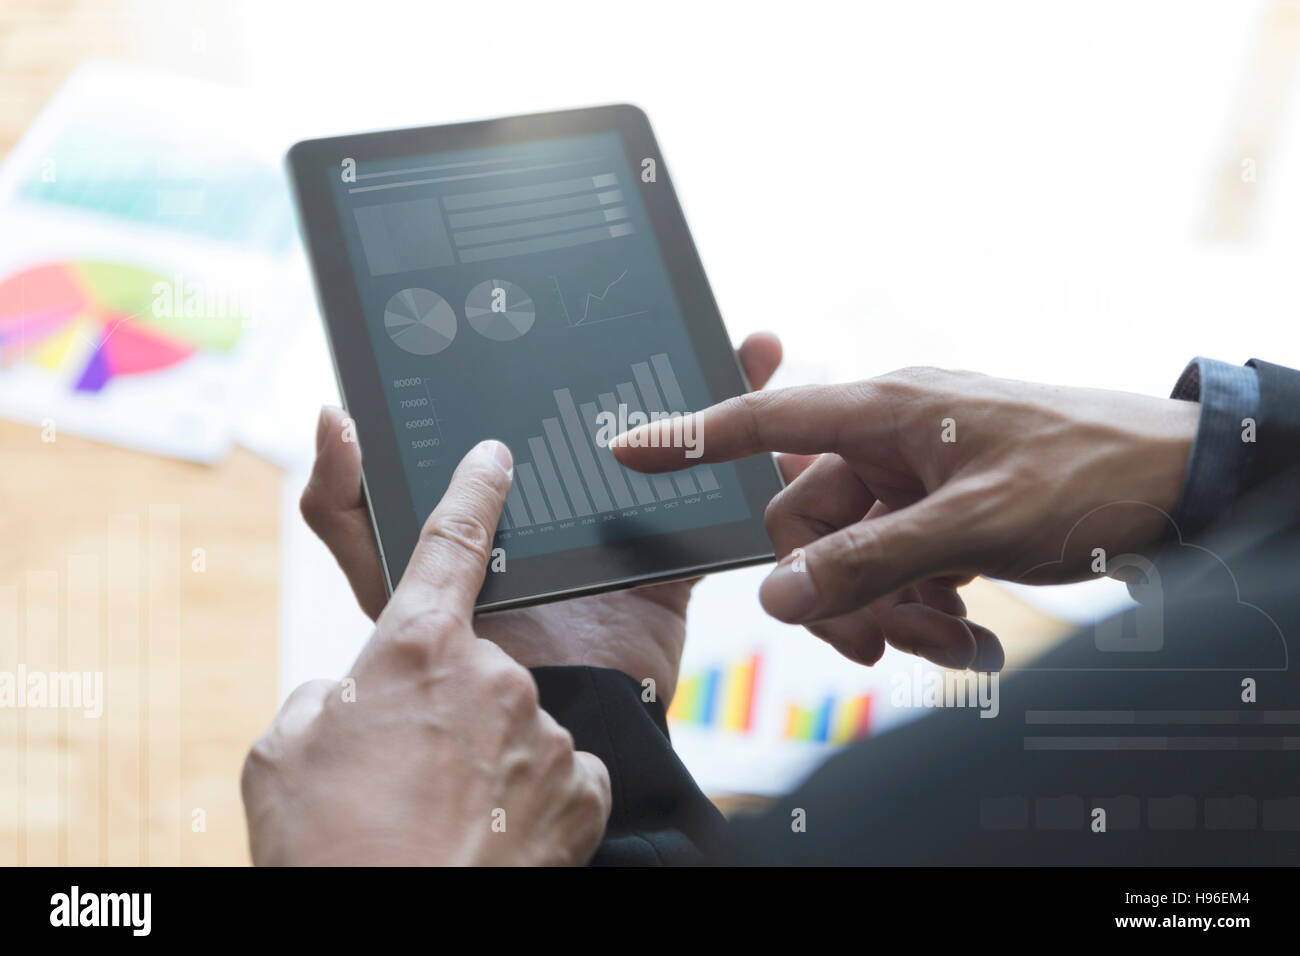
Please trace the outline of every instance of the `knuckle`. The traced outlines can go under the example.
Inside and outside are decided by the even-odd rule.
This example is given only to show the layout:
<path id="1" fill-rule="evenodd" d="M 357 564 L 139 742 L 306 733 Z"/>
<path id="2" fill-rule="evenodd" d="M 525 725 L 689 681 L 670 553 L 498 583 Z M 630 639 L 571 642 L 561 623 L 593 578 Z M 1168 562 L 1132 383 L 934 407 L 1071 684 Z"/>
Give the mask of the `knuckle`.
<path id="1" fill-rule="evenodd" d="M 288 695 L 275 720 L 274 729 L 286 736 L 296 736 L 306 730 L 323 708 L 324 700 L 339 686 L 337 681 L 323 679 L 316 679 L 301 684 Z"/>
<path id="2" fill-rule="evenodd" d="M 911 366 L 895 370 L 877 378 L 859 384 L 862 388 L 895 403 L 913 402 L 920 397 L 943 389 L 950 373 L 939 368 L 928 366 Z"/>
<path id="3" fill-rule="evenodd" d="M 572 762 L 575 752 L 573 735 L 565 728 L 556 724 L 546 735 L 546 745 L 548 749 L 548 753 L 553 763 L 564 765 Z"/>
<path id="4" fill-rule="evenodd" d="M 763 520 L 770 539 L 781 523 L 782 510 L 778 503 L 781 496 L 779 494 L 769 502 L 764 511 Z"/>
<path id="5" fill-rule="evenodd" d="M 385 610 L 382 623 L 386 638 L 384 643 L 386 651 L 406 667 L 430 667 L 440 656 L 441 638 L 469 626 L 462 616 L 443 605 L 426 605 L 412 608 L 408 602 L 391 602 Z"/>
<path id="6" fill-rule="evenodd" d="M 584 820 L 590 821 L 594 828 L 603 825 L 606 805 L 606 799 L 603 787 L 595 781 L 589 781 L 580 787 L 575 800 L 576 808 Z"/>
<path id="7" fill-rule="evenodd" d="M 434 665 L 435 655 L 431 642 L 420 634 L 418 630 L 412 628 L 398 631 L 387 645 L 387 652 L 394 664 L 402 670 L 428 670 Z"/>
<path id="8" fill-rule="evenodd" d="M 269 732 L 256 740 L 245 757 L 241 771 L 240 784 L 243 798 L 246 804 L 270 775 L 274 772 L 278 759 L 276 748 L 269 743 Z"/>
<path id="9" fill-rule="evenodd" d="M 770 500 L 765 508 L 763 518 L 765 527 L 770 537 L 784 528 L 790 523 L 794 501 L 794 495 L 791 491 L 792 486 L 788 486 L 779 492 Z"/>
<path id="10" fill-rule="evenodd" d="M 603 829 L 611 804 L 610 783 L 607 767 L 595 760 L 594 772 L 586 776 L 579 790 L 577 797 L 578 806 L 584 817 L 591 819 L 599 829 Z"/>
<path id="11" fill-rule="evenodd" d="M 299 512 L 310 529 L 315 530 L 323 524 L 327 510 L 321 497 L 314 483 L 309 482 L 302 492 L 299 501 Z"/>
<path id="12" fill-rule="evenodd" d="M 489 675 L 487 683 L 489 693 L 513 715 L 527 714 L 535 711 L 539 703 L 538 689 L 531 675 L 525 668 L 511 661 L 495 668 Z"/>
<path id="13" fill-rule="evenodd" d="M 905 383 L 922 384 L 934 381 L 948 374 L 945 370 L 932 366 L 908 366 L 886 374 L 882 379 Z"/>
<path id="14" fill-rule="evenodd" d="M 422 532 L 422 538 L 429 543 L 445 545 L 455 550 L 464 552 L 483 564 L 490 559 L 492 537 L 482 521 L 473 516 L 458 514 L 436 515 L 429 520 Z"/>
<path id="15" fill-rule="evenodd" d="M 800 389 L 788 390 L 784 393 L 780 391 L 754 391 L 743 393 L 731 399 L 746 415 L 757 422 L 775 407 L 779 407 L 782 402 L 789 400 L 791 394 L 797 395 Z"/>
<path id="16" fill-rule="evenodd" d="M 891 394 L 900 399 L 911 399 L 924 395 L 936 396 L 967 392 L 972 388 L 972 383 L 985 377 L 979 373 L 928 366 L 910 366 L 891 372 L 872 381 L 887 388 Z"/>
<path id="17" fill-rule="evenodd" d="M 766 412 L 769 392 L 747 392 L 729 399 L 725 404 L 729 419 L 734 418 L 742 441 L 747 445 L 752 445 L 758 441 L 761 431 L 761 420 Z"/>
<path id="18" fill-rule="evenodd" d="M 831 558 L 842 557 L 847 558 L 849 563 L 853 563 L 873 553 L 879 545 L 879 533 L 870 521 L 859 521 L 844 528 L 838 536 L 837 554 L 831 554 Z M 829 564 L 833 567 L 839 563 L 833 560 Z"/>
<path id="19" fill-rule="evenodd" d="M 468 622 L 463 615 L 444 604 L 430 604 L 410 613 L 407 620 L 414 636 L 422 638 L 443 635 L 468 627 Z"/>
<path id="20" fill-rule="evenodd" d="M 604 764 L 597 761 L 597 772 L 590 776 L 584 790 L 585 796 L 598 809 L 606 808 L 610 800 L 610 780 L 608 772 Z"/>

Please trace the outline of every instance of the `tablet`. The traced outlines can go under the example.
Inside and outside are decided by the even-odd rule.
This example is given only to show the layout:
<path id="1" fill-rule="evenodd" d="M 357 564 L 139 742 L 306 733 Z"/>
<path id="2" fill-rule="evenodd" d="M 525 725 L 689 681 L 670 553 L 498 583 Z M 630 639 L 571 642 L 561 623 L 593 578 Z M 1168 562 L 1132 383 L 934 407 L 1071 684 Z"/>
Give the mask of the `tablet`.
<path id="1" fill-rule="evenodd" d="M 773 559 L 761 515 L 782 482 L 770 455 L 658 476 L 631 472 L 614 461 L 607 439 L 644 417 L 677 415 L 744 392 L 747 388 L 646 115 L 634 106 L 612 106 L 310 140 L 293 145 L 286 161 L 341 393 L 363 451 L 364 486 L 390 589 L 401 577 L 426 517 L 439 501 L 459 460 L 480 439 L 502 439 L 513 452 L 516 470 L 477 607 L 488 610 L 691 576 Z M 678 430 L 689 451 L 692 435 Z"/>

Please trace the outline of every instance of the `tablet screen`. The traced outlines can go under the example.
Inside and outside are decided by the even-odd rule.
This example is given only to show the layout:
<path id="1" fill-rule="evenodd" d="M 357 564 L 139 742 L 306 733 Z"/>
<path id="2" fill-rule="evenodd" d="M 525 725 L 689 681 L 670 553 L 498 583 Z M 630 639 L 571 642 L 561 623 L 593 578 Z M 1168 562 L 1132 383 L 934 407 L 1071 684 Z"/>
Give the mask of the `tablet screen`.
<path id="1" fill-rule="evenodd" d="M 509 557 L 526 558 L 633 538 L 736 522 L 752 514 L 733 465 L 703 465 L 670 475 L 641 475 L 618 466 L 606 444 L 613 435 L 646 419 L 701 408 L 713 402 L 638 187 L 653 171 L 628 157 L 616 132 L 601 133 L 357 162 L 348 176 L 329 169 L 344 239 L 419 524 L 437 504 L 459 459 L 478 441 L 492 436 L 507 443 L 515 458 L 515 478 L 496 539 Z M 679 428 L 676 438 L 689 450 L 704 437 Z"/>

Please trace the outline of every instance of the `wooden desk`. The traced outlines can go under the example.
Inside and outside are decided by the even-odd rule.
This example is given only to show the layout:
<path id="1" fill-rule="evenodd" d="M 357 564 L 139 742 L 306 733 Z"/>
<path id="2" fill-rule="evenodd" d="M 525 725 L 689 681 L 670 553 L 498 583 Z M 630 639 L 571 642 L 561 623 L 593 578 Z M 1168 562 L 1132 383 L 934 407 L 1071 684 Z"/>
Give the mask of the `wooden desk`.
<path id="1" fill-rule="evenodd" d="M 0 421 L 0 541 L 0 657 L 6 669 L 22 662 L 30 672 L 103 672 L 104 713 L 96 718 L 80 709 L 0 709 L 0 863 L 239 863 L 248 860 L 237 778 L 244 754 L 273 714 L 276 676 L 279 471 L 242 450 L 217 469 L 166 460 L 63 435 L 45 443 L 41 430 Z"/>
<path id="2" fill-rule="evenodd" d="M 109 709 L 98 719 L 76 710 L 0 709 L 0 863 L 243 863 L 249 859 L 237 783 L 243 754 L 273 714 L 276 687 L 280 476 L 276 468 L 241 450 L 218 468 L 185 464 L 60 435 L 48 444 L 36 428 L 0 423 L 0 669 L 103 670 Z M 202 0 L 179 9 L 160 0 L 7 0 L 0 8 L 0 153 L 7 153 L 67 76 L 88 57 L 122 57 L 230 81 L 239 65 L 238 25 L 220 4 Z M 198 572 L 194 548 L 202 548 L 204 570 Z"/>

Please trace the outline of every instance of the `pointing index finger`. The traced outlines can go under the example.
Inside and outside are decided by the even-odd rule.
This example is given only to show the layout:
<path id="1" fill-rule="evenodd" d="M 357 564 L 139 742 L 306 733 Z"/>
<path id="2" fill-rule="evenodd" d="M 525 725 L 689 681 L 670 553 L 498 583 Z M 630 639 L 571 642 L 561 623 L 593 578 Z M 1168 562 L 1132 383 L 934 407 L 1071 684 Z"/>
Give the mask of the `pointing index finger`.
<path id="1" fill-rule="evenodd" d="M 438 606 L 467 620 L 472 616 L 474 602 L 483 583 L 494 534 L 513 476 L 513 465 L 509 449 L 499 441 L 486 441 L 473 448 L 459 464 L 442 499 L 424 524 L 417 544 L 400 583 L 394 592 L 393 603 L 408 601 Z"/>
<path id="2" fill-rule="evenodd" d="M 873 405 L 870 382 L 856 385 L 808 386 L 743 394 L 677 420 L 668 417 L 622 433 L 610 443 L 616 457 L 624 466 L 645 472 L 665 472 L 702 464 L 730 461 L 766 452 L 809 454 L 838 451 L 845 428 L 850 424 L 870 426 Z"/>

